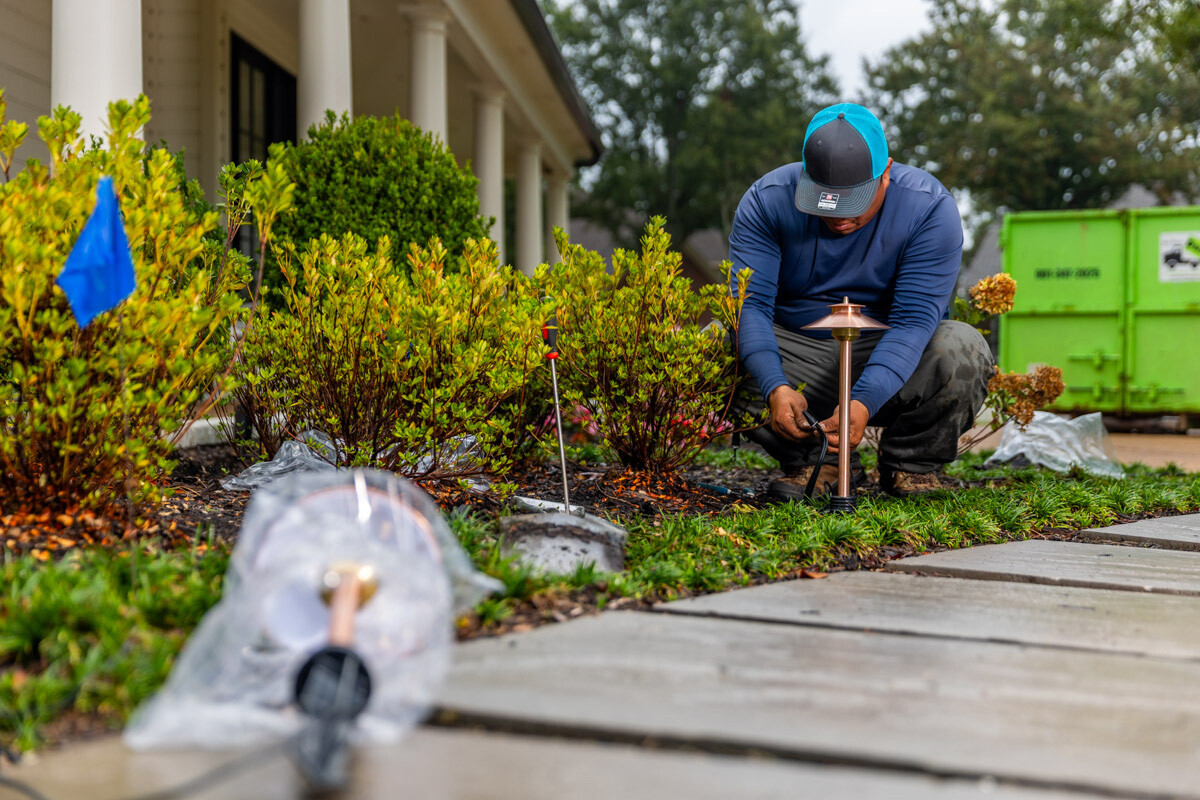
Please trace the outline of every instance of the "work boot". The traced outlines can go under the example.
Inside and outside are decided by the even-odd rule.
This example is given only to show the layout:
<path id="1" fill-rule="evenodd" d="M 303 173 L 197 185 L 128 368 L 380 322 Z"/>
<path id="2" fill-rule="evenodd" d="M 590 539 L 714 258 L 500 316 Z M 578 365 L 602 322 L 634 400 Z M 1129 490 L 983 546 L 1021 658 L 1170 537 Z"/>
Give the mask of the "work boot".
<path id="1" fill-rule="evenodd" d="M 783 475 L 769 484 L 767 492 L 770 498 L 780 501 L 802 501 L 805 497 L 805 491 L 813 470 L 820 469 L 813 491 L 814 497 L 826 494 L 837 494 L 838 468 L 836 461 L 817 467 L 801 467 L 785 471 Z M 863 482 L 864 474 L 861 468 L 851 470 L 851 493 Z"/>
<path id="2" fill-rule="evenodd" d="M 937 472 L 923 473 L 916 473 L 890 469 L 881 465 L 879 469 L 879 481 L 881 490 L 894 497 L 906 497 L 923 494 L 944 488 Z"/>

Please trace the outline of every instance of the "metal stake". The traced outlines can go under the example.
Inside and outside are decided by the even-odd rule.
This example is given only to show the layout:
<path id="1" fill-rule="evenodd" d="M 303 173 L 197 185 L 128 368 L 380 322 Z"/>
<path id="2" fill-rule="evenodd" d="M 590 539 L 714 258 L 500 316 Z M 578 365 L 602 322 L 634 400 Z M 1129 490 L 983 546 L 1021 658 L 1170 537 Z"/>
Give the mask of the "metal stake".
<path id="1" fill-rule="evenodd" d="M 550 359 L 555 410 L 557 433 L 563 484 L 564 505 L 567 513 L 571 514 L 568 479 L 560 405 L 556 371 L 556 359 Z"/>
<path id="2" fill-rule="evenodd" d="M 550 348 L 546 355 L 551 367 L 555 415 L 563 485 L 564 506 L 567 514 L 571 513 L 567 467 L 561 415 L 561 406 L 557 380 L 556 363 L 559 353 L 557 346 L 557 323 L 556 314 L 552 314 L 543 327 L 543 338 Z"/>

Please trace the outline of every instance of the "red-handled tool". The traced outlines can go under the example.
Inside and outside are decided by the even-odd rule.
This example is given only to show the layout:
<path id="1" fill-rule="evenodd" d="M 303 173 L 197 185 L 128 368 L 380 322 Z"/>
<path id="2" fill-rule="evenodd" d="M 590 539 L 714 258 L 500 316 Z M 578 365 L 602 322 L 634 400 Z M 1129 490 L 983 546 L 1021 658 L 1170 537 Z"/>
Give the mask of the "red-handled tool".
<path id="1" fill-rule="evenodd" d="M 542 331 L 543 338 L 549 348 L 545 355 L 551 366 L 552 381 L 555 415 L 563 483 L 564 505 L 567 513 L 571 514 L 567 468 L 565 453 L 565 447 L 561 417 L 561 411 L 556 369 L 556 364 L 559 354 L 557 343 L 557 313 L 553 313 L 547 321 L 543 324 Z"/>

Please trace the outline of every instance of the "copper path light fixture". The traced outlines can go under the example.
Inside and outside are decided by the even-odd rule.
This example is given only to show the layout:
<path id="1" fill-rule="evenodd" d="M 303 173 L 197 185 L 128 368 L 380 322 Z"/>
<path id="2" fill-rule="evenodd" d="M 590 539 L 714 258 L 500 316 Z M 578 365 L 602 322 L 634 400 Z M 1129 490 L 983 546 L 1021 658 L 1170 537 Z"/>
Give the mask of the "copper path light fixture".
<path id="1" fill-rule="evenodd" d="M 830 314 L 802 328 L 802 330 L 829 330 L 839 342 L 840 369 L 839 373 L 838 462 L 838 482 L 836 495 L 831 498 L 829 510 L 832 514 L 854 511 L 857 497 L 852 493 L 850 477 L 851 450 L 847 445 L 849 440 L 852 351 L 852 342 L 859 338 L 862 330 L 883 330 L 890 327 L 868 317 L 861 312 L 863 305 L 851 303 L 847 296 L 842 303 L 830 305 Z"/>

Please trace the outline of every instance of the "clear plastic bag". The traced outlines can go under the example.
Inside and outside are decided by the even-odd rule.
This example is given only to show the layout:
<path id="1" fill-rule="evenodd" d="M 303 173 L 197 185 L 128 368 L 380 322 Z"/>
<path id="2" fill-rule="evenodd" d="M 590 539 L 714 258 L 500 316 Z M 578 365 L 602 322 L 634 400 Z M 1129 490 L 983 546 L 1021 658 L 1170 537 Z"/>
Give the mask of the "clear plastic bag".
<path id="1" fill-rule="evenodd" d="M 1024 432 L 1011 423 L 1004 428 L 998 448 L 988 461 L 987 465 L 1003 464 L 1022 456 L 1032 463 L 1065 473 L 1075 466 L 1100 477 L 1124 478 L 1124 471 L 1116 456 L 1115 449 L 1099 412 L 1068 419 L 1046 412 L 1038 411 Z"/>
<path id="2" fill-rule="evenodd" d="M 187 642 L 162 690 L 137 711 L 124 736 L 131 747 L 239 747 L 285 738 L 299 731 L 305 720 L 291 702 L 294 677 L 308 656 L 326 644 L 329 612 L 321 596 L 322 578 L 331 565 L 346 562 L 371 566 L 377 578 L 377 588 L 356 614 L 353 648 L 365 662 L 374 683 L 371 699 L 353 734 L 356 741 L 393 742 L 426 714 L 448 667 L 455 614 L 468 609 L 500 584 L 476 572 L 434 504 L 422 491 L 389 473 L 364 469 L 291 474 L 257 491 L 250 505 L 226 577 L 223 598 L 206 616 Z"/>
<path id="3" fill-rule="evenodd" d="M 237 475 L 223 478 L 220 483 L 223 489 L 249 491 L 265 485 L 287 474 L 306 471 L 328 471 L 344 467 L 344 444 L 317 430 L 307 430 L 299 435 L 298 439 L 284 442 L 271 460 L 253 464 Z M 475 457 L 476 437 L 468 435 L 448 442 L 438 447 L 445 463 L 452 467 Z M 434 464 L 433 454 L 425 454 L 416 459 L 413 473 L 418 475 L 429 470 Z M 396 452 L 394 447 L 384 450 L 379 456 L 387 457 Z M 487 482 L 471 481 L 476 487 L 487 488 Z"/>
<path id="4" fill-rule="evenodd" d="M 224 490 L 253 490 L 288 474 L 312 471 L 331 471 L 337 469 L 332 462 L 334 448 L 332 440 L 325 434 L 318 431 L 305 431 L 298 440 L 284 441 L 272 460 L 252 464 L 236 476 L 223 478 L 220 483 Z"/>

